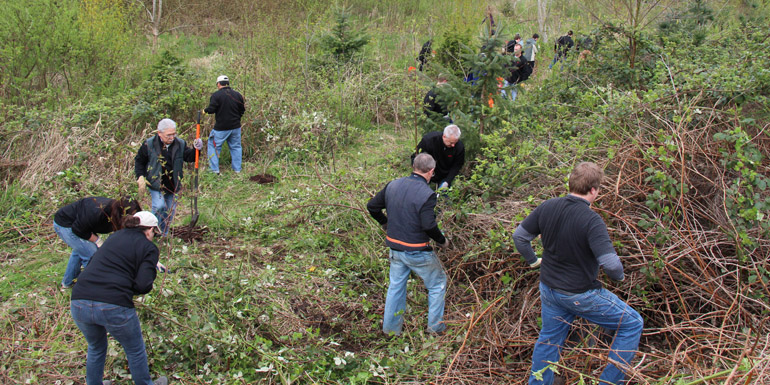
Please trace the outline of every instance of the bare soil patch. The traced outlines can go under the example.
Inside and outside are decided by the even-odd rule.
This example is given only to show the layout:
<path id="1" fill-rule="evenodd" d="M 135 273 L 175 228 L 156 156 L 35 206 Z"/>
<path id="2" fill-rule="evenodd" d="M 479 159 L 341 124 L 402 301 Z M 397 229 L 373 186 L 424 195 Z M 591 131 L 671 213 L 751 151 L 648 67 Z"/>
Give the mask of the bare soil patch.
<path id="1" fill-rule="evenodd" d="M 275 176 L 268 174 L 256 174 L 258 175 L 251 176 L 248 180 L 261 184 L 269 184 L 274 183 L 278 180 Z"/>

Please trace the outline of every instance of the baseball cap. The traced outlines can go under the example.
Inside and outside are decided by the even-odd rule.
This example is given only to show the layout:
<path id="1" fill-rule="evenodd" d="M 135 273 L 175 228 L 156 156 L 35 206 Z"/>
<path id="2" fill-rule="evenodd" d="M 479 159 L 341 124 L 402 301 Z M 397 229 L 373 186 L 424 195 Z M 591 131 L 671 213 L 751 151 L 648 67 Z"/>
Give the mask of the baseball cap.
<path id="1" fill-rule="evenodd" d="M 222 82 L 229 82 L 229 78 L 225 75 L 220 75 L 217 79 L 217 83 Z"/>
<path id="2" fill-rule="evenodd" d="M 141 211 L 134 214 L 134 217 L 138 217 L 140 221 L 139 225 L 143 227 L 147 227 L 152 228 L 157 234 L 161 233 L 158 227 L 158 220 L 156 216 L 152 213 L 148 211 Z"/>

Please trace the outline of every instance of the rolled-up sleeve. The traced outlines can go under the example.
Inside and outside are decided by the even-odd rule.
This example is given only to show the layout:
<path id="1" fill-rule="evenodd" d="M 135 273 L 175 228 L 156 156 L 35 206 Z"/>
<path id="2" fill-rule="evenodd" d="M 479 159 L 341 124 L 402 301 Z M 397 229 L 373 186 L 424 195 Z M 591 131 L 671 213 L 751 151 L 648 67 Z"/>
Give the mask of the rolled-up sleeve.
<path id="1" fill-rule="evenodd" d="M 537 261 L 537 257 L 532 247 L 531 242 L 538 236 L 529 232 L 520 224 L 516 229 L 513 235 L 513 238 L 516 249 L 524 258 L 527 263 L 531 265 Z"/>

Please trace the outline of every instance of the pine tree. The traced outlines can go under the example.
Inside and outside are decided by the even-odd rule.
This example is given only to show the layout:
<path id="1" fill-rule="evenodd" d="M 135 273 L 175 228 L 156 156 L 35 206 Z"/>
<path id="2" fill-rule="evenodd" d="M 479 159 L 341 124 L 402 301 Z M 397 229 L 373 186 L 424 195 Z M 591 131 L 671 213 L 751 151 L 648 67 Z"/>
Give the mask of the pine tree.
<path id="1" fill-rule="evenodd" d="M 356 29 L 350 19 L 351 15 L 350 8 L 339 7 L 335 11 L 335 17 L 336 23 L 332 30 L 322 37 L 320 42 L 320 46 L 325 55 L 335 63 L 342 65 L 349 63 L 355 59 L 359 59 L 363 48 L 370 40 L 364 29 Z M 331 60 L 323 60 L 327 62 Z"/>

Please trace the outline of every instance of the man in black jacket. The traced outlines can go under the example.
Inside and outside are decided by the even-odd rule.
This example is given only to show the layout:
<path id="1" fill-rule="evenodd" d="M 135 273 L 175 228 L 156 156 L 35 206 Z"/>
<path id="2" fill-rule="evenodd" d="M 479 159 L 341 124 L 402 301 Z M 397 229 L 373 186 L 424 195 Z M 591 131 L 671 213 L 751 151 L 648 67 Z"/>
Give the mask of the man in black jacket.
<path id="1" fill-rule="evenodd" d="M 522 53 L 522 47 L 518 44 L 516 44 L 514 49 L 513 56 L 510 63 L 507 68 L 509 72 L 509 76 L 505 80 L 503 93 L 504 97 L 506 89 L 510 95 L 511 101 L 516 101 L 518 90 L 516 85 L 528 79 L 531 74 L 532 70 Z"/>
<path id="2" fill-rule="evenodd" d="M 176 136 L 176 123 L 170 119 L 162 119 L 159 123 L 156 135 L 146 140 L 139 149 L 135 159 L 135 173 L 140 194 L 144 193 L 145 189 L 149 186 L 152 203 L 151 204 L 153 214 L 157 216 L 162 234 L 166 236 L 175 211 L 175 195 L 181 188 L 181 180 L 183 176 L 183 162 L 193 162 L 195 158 L 195 150 L 186 146 L 186 142 Z M 199 150 L 203 148 L 201 139 L 195 139 L 194 148 Z"/>
<path id="3" fill-rule="evenodd" d="M 420 153 L 428 153 L 435 159 L 436 165 L 435 173 L 429 181 L 437 184 L 439 189 L 448 188 L 452 183 L 454 178 L 459 172 L 464 164 L 464 146 L 460 139 L 461 132 L 457 125 L 452 124 L 445 127 L 443 133 L 438 131 L 426 133 L 416 147 L 416 151 L 412 156 L 412 161 Z"/>
<path id="4" fill-rule="evenodd" d="M 556 62 L 562 59 L 574 45 L 574 42 L 572 38 L 573 33 L 574 32 L 570 30 L 567 34 L 558 38 L 556 43 L 554 46 L 554 58 L 552 62 L 549 66 L 550 70 Z"/>
<path id="5" fill-rule="evenodd" d="M 429 245 L 430 238 L 443 248 L 449 243 L 436 224 L 434 209 L 437 197 L 428 184 L 436 165 L 435 160 L 428 154 L 418 154 L 413 160 L 413 172 L 410 176 L 397 179 L 389 183 L 367 203 L 367 208 L 371 216 L 380 223 L 387 232 L 386 244 L 390 249 L 390 282 L 385 304 L 383 330 L 387 334 L 400 334 L 403 324 L 403 314 L 406 308 L 406 286 L 411 270 L 422 278 L 428 293 L 428 332 L 440 333 L 447 327 L 442 323 L 444 311 L 446 284 L 446 275 L 440 261 Z M 383 215 L 383 209 L 388 213 Z"/>
<path id="6" fill-rule="evenodd" d="M 443 120 L 448 114 L 448 109 L 446 105 L 438 100 L 438 89 L 448 83 L 447 75 L 441 74 L 437 78 L 437 83 L 435 87 L 431 88 L 424 98 L 423 103 L 423 110 L 426 116 L 430 119 L 441 117 Z"/>
<path id="7" fill-rule="evenodd" d="M 237 173 L 241 173 L 242 167 L 241 124 L 241 118 L 245 111 L 245 102 L 242 95 L 230 87 L 229 77 L 222 75 L 217 78 L 217 90 L 210 98 L 209 106 L 204 109 L 204 113 L 216 114 L 216 122 L 210 134 L 207 149 L 210 171 L 219 174 L 219 156 L 223 143 L 227 141 L 230 152 L 232 169 Z"/>

